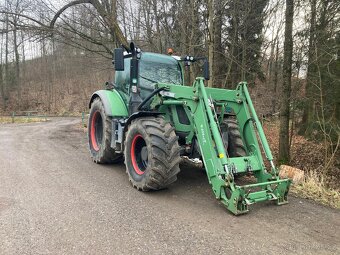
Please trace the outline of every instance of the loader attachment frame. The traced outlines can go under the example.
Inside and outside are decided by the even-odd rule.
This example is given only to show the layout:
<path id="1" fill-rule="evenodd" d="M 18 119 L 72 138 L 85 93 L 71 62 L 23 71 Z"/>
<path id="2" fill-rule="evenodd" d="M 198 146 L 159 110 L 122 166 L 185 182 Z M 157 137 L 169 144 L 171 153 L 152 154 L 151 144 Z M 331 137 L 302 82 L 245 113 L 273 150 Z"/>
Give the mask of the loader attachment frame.
<path id="1" fill-rule="evenodd" d="M 194 135 L 197 139 L 209 182 L 212 186 L 215 197 L 223 203 L 229 211 L 236 215 L 248 212 L 248 206 L 257 202 L 273 200 L 279 205 L 287 203 L 287 196 L 290 184 L 290 179 L 280 179 L 276 168 L 273 162 L 273 157 L 260 122 L 257 116 L 248 91 L 246 82 L 239 83 L 236 90 L 229 90 L 213 88 L 206 88 L 204 85 L 204 78 L 197 77 L 192 87 L 158 83 L 157 88 L 165 88 L 166 91 L 160 96 L 154 98 L 152 105 L 161 112 L 168 113 L 171 106 L 182 105 L 190 115 L 193 132 L 187 136 L 187 143 L 191 142 Z M 238 121 L 243 142 L 246 148 L 247 156 L 241 157 L 229 157 L 226 151 L 221 135 L 220 124 L 228 114 L 234 116 Z M 252 174 L 257 181 L 254 183 L 243 185 L 236 184 L 234 176 L 245 174 Z M 270 168 L 271 169 L 267 170 L 262 157 L 262 151 L 269 162 Z M 176 129 L 179 124 L 174 123 Z"/>

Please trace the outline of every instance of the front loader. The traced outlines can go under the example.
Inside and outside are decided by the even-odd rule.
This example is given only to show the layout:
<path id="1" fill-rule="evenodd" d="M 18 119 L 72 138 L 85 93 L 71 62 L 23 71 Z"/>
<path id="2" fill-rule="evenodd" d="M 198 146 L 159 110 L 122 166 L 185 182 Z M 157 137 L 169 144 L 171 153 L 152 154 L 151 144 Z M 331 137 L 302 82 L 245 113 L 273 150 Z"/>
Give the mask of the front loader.
<path id="1" fill-rule="evenodd" d="M 89 106 L 90 112 L 88 131 L 91 156 L 96 163 L 116 163 L 124 159 L 129 180 L 136 189 L 143 191 L 164 189 L 175 181 L 180 170 L 179 166 L 183 158 L 202 161 L 215 197 L 222 202 L 229 211 L 236 215 L 248 212 L 249 205 L 258 202 L 273 200 L 279 205 L 287 203 L 287 196 L 290 184 L 290 179 L 280 179 L 267 141 L 260 122 L 257 116 L 248 91 L 246 82 L 239 83 L 235 90 L 231 90 L 205 87 L 205 83 L 209 78 L 209 65 L 206 59 L 189 56 L 181 57 L 143 52 L 132 43 L 129 48 L 119 48 L 114 51 L 115 82 L 108 84 L 106 89 L 97 91 L 92 95 Z M 184 80 L 184 68 L 196 62 L 203 62 L 203 77 L 197 77 L 191 86 L 186 86 Z M 251 183 L 241 185 L 237 179 L 245 175 L 255 177 Z M 263 159 L 263 153 L 271 166 L 266 168 Z"/>

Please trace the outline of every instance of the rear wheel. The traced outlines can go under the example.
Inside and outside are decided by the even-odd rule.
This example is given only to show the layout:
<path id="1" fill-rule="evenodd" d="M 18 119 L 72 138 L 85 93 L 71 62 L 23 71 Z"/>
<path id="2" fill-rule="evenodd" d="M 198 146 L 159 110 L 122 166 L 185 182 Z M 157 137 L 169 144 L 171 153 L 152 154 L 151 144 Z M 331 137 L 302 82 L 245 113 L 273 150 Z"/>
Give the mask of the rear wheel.
<path id="1" fill-rule="evenodd" d="M 229 157 L 243 157 L 247 155 L 246 152 L 241 136 L 239 128 L 239 126 L 236 119 L 232 118 L 227 118 L 222 122 L 221 126 L 223 143 L 228 153 Z"/>
<path id="2" fill-rule="evenodd" d="M 91 106 L 89 118 L 88 129 L 88 139 L 91 156 L 94 162 L 99 163 L 116 163 L 122 161 L 122 155 L 114 153 L 116 152 L 111 147 L 111 122 L 109 117 L 105 113 L 104 107 L 100 99 L 96 98 L 93 102 Z"/>
<path id="3" fill-rule="evenodd" d="M 162 189 L 166 187 L 177 180 L 177 175 L 180 171 L 179 164 L 181 160 L 180 155 L 180 148 L 178 144 L 178 138 L 174 132 L 174 128 L 161 117 L 145 117 L 132 121 L 131 125 L 129 126 L 125 141 L 125 159 L 126 169 L 129 179 L 133 186 L 139 190 L 145 191 Z"/>

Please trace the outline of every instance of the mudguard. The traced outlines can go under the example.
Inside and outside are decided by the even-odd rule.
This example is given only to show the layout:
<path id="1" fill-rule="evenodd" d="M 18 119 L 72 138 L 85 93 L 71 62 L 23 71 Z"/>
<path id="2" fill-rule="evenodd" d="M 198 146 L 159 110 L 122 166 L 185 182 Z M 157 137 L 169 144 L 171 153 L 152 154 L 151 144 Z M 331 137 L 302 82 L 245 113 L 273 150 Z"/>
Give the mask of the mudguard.
<path id="1" fill-rule="evenodd" d="M 99 90 L 92 94 L 91 99 L 89 104 L 89 108 L 91 108 L 91 105 L 94 99 L 99 97 L 103 103 L 106 115 L 109 116 L 114 117 L 112 116 L 127 117 L 128 115 L 128 111 L 123 99 L 122 98 L 120 94 L 115 90 Z"/>

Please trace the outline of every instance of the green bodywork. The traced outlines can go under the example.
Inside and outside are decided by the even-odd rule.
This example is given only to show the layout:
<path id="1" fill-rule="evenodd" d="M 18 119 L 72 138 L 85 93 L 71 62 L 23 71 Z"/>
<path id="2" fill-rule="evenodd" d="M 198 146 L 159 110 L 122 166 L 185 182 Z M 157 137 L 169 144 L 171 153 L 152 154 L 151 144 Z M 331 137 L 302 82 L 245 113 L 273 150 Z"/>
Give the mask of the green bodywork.
<path id="1" fill-rule="evenodd" d="M 121 92 L 117 90 L 99 90 L 92 94 L 89 106 L 90 108 L 94 99 L 99 97 L 101 100 L 104 106 L 106 115 L 112 117 L 128 117 L 128 112 L 126 104 L 126 94 Z"/>
<path id="2" fill-rule="evenodd" d="M 267 141 L 253 105 L 245 82 L 240 83 L 235 90 L 230 90 L 204 87 L 204 78 L 197 78 L 192 86 L 184 86 L 183 69 L 179 61 L 169 56 L 150 53 L 143 53 L 139 64 L 139 86 L 141 90 L 141 97 L 144 98 L 154 90 L 160 88 L 165 88 L 162 92 L 153 97 L 148 106 L 149 111 L 161 114 L 174 126 L 176 132 L 185 134 L 184 146 L 190 146 L 196 138 L 197 140 L 209 182 L 212 187 L 215 197 L 223 203 L 230 212 L 237 214 L 247 213 L 249 204 L 264 201 L 273 200 L 279 205 L 287 203 L 287 196 L 290 184 L 290 179 L 280 179 L 276 168 L 273 163 L 273 158 Z M 121 117 L 128 118 L 128 102 L 130 90 L 130 76 L 129 59 L 125 59 L 125 71 L 116 71 L 115 82 L 116 89 L 98 91 L 93 96 L 104 98 L 108 116 Z M 242 139 L 246 149 L 247 157 L 229 157 L 226 150 L 221 136 L 220 125 L 224 118 L 230 116 L 237 119 Z M 235 184 L 234 176 L 248 174 L 254 175 L 255 183 L 244 185 Z M 178 108 L 182 109 L 187 117 L 187 121 L 183 122 L 178 113 Z M 270 169 L 266 169 L 261 151 L 263 151 L 270 165 Z M 156 69 L 160 67 L 161 74 L 155 74 Z M 169 80 L 166 75 L 170 75 Z"/>

